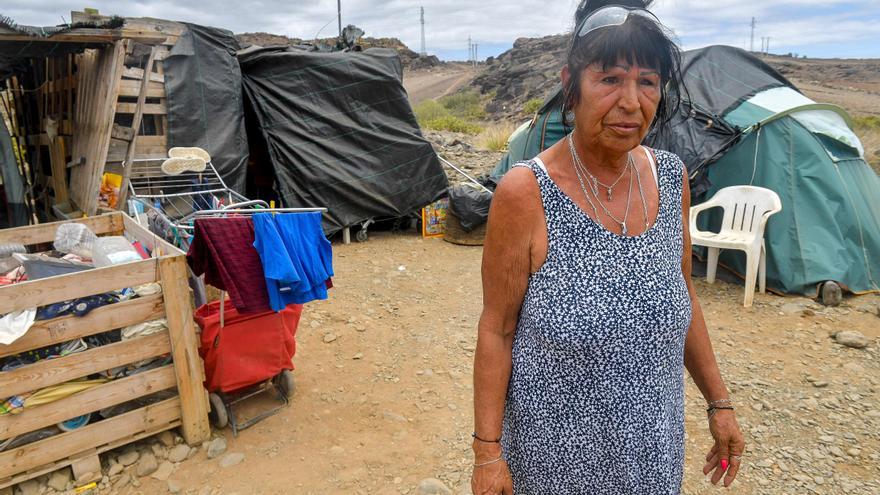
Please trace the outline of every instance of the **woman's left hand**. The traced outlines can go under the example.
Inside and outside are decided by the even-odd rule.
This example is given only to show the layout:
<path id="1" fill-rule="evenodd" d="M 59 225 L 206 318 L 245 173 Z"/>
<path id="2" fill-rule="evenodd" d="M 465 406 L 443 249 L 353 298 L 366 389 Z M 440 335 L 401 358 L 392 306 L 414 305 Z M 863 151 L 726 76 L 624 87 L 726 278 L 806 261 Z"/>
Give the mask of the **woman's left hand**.
<path id="1" fill-rule="evenodd" d="M 745 448 L 744 438 L 733 410 L 717 410 L 709 419 L 710 431 L 714 440 L 714 444 L 705 458 L 707 462 L 703 469 L 704 474 L 709 474 L 712 470 L 711 483 L 716 484 L 724 477 L 723 485 L 727 487 L 731 485 L 738 474 Z"/>

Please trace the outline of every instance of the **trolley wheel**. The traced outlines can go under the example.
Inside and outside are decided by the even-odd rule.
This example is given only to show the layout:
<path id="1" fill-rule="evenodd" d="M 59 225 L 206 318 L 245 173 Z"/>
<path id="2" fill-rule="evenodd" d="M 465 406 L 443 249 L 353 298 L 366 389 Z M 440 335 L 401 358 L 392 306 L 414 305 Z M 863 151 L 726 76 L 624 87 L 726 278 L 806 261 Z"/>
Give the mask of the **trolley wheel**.
<path id="1" fill-rule="evenodd" d="M 219 429 L 225 428 L 228 423 L 228 416 L 225 404 L 220 396 L 214 393 L 209 393 L 209 400 L 210 408 L 209 417 L 214 426 Z"/>
<path id="2" fill-rule="evenodd" d="M 275 376 L 275 384 L 280 388 L 282 393 L 288 398 L 292 398 L 296 389 L 296 385 L 293 373 L 289 370 L 282 370 L 282 372 Z"/>
<path id="3" fill-rule="evenodd" d="M 360 229 L 356 234 L 356 239 L 357 241 L 362 243 L 367 241 L 368 239 L 368 234 L 366 229 Z"/>

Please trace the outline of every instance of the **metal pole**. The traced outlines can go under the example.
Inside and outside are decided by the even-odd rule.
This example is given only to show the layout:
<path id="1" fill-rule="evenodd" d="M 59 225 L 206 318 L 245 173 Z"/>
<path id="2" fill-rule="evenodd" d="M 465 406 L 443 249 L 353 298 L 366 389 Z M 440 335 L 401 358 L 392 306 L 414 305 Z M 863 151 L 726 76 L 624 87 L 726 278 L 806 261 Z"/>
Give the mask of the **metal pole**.
<path id="1" fill-rule="evenodd" d="M 493 192 L 475 179 L 462 170 L 455 166 L 455 165 L 448 161 L 438 154 L 437 153 L 438 158 L 444 163 L 465 177 L 471 182 L 475 184 L 485 191 L 491 194 L 495 194 Z"/>
<path id="2" fill-rule="evenodd" d="M 341 0 L 337 0 L 338 20 L 338 27 L 339 35 L 341 38 L 342 34 L 342 30 L 341 9 Z"/>
<path id="3" fill-rule="evenodd" d="M 420 56 L 426 56 L 426 54 L 425 27 L 424 11 L 424 7 L 420 7 L 421 34 L 421 47 Z"/>
<path id="4" fill-rule="evenodd" d="M 752 17 L 751 24 L 751 30 L 750 47 L 750 51 L 754 53 L 754 32 L 756 24 L 756 20 L 755 17 Z"/>

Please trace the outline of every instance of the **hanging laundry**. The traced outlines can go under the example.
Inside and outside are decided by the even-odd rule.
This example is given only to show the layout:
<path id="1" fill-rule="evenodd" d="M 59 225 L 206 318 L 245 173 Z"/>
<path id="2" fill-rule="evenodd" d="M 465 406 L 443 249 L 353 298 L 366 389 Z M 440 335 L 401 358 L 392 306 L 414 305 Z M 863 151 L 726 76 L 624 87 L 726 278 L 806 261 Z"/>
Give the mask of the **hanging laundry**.
<path id="1" fill-rule="evenodd" d="M 259 256 L 253 245 L 255 239 L 253 224 L 249 218 L 240 217 L 210 218 L 196 220 L 194 237 L 187 256 L 188 263 L 196 275 L 204 274 L 206 283 L 228 292 L 236 310 L 242 313 L 265 311 L 269 309 L 269 298 L 263 274 L 263 267 Z"/>
<path id="2" fill-rule="evenodd" d="M 271 307 L 276 311 L 280 311 L 290 304 L 302 304 L 319 299 L 326 299 L 330 279 L 333 275 L 331 245 L 324 235 L 321 226 L 321 214 L 317 212 L 281 214 L 260 213 L 253 216 L 256 239 L 254 245 L 261 258 Z"/>

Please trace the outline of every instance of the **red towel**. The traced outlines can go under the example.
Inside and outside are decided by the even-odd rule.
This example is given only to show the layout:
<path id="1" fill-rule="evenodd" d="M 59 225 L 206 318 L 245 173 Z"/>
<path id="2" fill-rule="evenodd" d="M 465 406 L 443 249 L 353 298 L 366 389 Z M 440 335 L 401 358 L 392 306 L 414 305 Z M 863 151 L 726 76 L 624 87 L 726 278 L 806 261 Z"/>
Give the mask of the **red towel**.
<path id="1" fill-rule="evenodd" d="M 205 274 L 205 282 L 229 293 L 231 301 L 238 312 L 247 313 L 270 310 L 269 300 L 260 257 L 253 245 L 254 241 L 254 230 L 252 220 L 246 217 L 231 217 L 229 218 L 209 218 L 196 220 L 194 238 L 187 255 L 187 260 L 195 275 Z"/>

